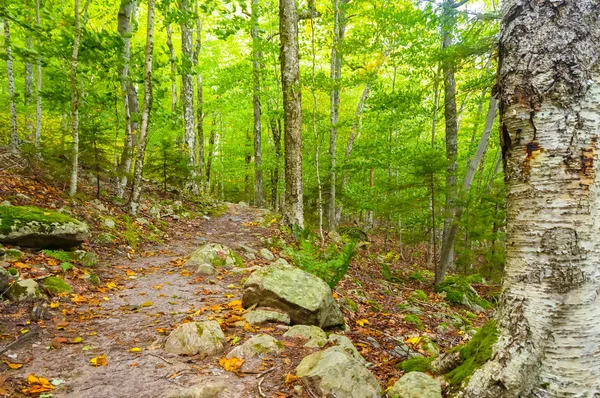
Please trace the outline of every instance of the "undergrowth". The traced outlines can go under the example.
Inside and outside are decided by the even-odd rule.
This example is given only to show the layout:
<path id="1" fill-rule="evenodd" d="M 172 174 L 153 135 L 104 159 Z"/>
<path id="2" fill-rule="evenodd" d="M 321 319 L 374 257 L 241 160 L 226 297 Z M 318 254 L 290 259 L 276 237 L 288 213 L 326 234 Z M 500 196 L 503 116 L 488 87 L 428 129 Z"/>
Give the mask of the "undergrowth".
<path id="1" fill-rule="evenodd" d="M 441 293 L 445 293 L 445 301 L 455 304 L 462 305 L 468 304 L 464 301 L 466 300 L 472 304 L 476 304 L 485 309 L 490 309 L 494 306 L 490 302 L 480 297 L 470 284 L 473 283 L 481 283 L 484 279 L 479 275 L 473 275 L 469 276 L 452 276 L 446 277 L 443 283 L 436 287 L 436 292 Z"/>

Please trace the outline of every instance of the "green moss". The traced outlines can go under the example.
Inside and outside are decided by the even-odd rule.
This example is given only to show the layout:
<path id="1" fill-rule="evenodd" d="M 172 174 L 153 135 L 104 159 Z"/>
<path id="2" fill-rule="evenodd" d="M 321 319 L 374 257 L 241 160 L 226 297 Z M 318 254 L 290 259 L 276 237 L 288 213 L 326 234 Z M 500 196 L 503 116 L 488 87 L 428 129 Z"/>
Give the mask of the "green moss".
<path id="1" fill-rule="evenodd" d="M 94 286 L 99 286 L 100 284 L 100 280 L 96 273 L 93 271 L 92 270 L 89 274 L 89 276 L 88 281 Z"/>
<path id="2" fill-rule="evenodd" d="M 345 298 L 341 301 L 353 312 L 357 312 L 358 310 L 358 306 L 356 302 L 351 299 L 347 298 Z"/>
<path id="3" fill-rule="evenodd" d="M 407 314 L 406 316 L 405 314 L 404 321 L 411 324 L 412 324 L 416 326 L 420 329 L 423 329 L 423 324 L 421 320 L 417 315 L 411 314 Z"/>
<path id="4" fill-rule="evenodd" d="M 486 300 L 479 297 L 468 281 L 468 278 L 457 276 L 449 276 L 451 277 L 446 277 L 444 282 L 435 288 L 436 292 L 441 293 L 445 293 L 445 300 L 450 303 L 460 305 L 464 304 L 465 299 L 471 303 L 476 304 L 485 309 L 490 309 L 493 307 L 491 303 Z"/>
<path id="5" fill-rule="evenodd" d="M 28 206 L 0 206 L 0 234 L 7 234 L 11 232 L 13 227 L 29 223 L 30 222 L 38 222 L 41 224 L 45 224 L 60 223 L 58 224 L 72 223 L 79 224 L 79 221 L 67 215 L 53 211 L 36 207 Z"/>
<path id="6" fill-rule="evenodd" d="M 238 267 L 244 267 L 244 262 L 242 257 L 236 253 L 232 251 L 231 250 L 231 254 L 233 257 L 235 262 L 235 266 Z"/>
<path id="7" fill-rule="evenodd" d="M 51 295 L 57 295 L 61 293 L 72 293 L 72 288 L 68 284 L 58 277 L 50 276 L 51 277 L 44 278 L 41 282 L 41 286 Z"/>
<path id="8" fill-rule="evenodd" d="M 430 370 L 431 363 L 435 360 L 435 357 L 415 357 L 404 361 L 399 364 L 398 367 L 407 373 L 416 371 L 417 372 L 425 372 Z"/>
<path id="9" fill-rule="evenodd" d="M 7 261 L 18 261 L 23 259 L 24 255 L 20 250 L 14 249 L 6 249 L 4 255 L 4 259 Z"/>
<path id="10" fill-rule="evenodd" d="M 456 368 L 446 375 L 447 382 L 454 387 L 459 387 L 463 382 L 467 381 L 475 371 L 478 368 L 491 358 L 493 352 L 492 347 L 497 341 L 498 337 L 498 333 L 495 320 L 491 320 L 482 327 L 472 339 L 469 343 L 459 348 L 460 352 L 460 356 L 463 362 Z"/>
<path id="11" fill-rule="evenodd" d="M 416 270 L 408 276 L 412 280 L 423 282 L 425 279 L 420 270 Z"/>
<path id="12" fill-rule="evenodd" d="M 411 297 L 418 300 L 423 301 L 428 301 L 428 297 L 426 293 L 422 290 L 416 290 L 411 293 Z"/>
<path id="13" fill-rule="evenodd" d="M 394 283 L 401 283 L 402 281 L 401 279 L 394 275 L 394 274 L 389 265 L 385 263 L 381 265 L 381 271 L 382 275 L 386 281 Z"/>

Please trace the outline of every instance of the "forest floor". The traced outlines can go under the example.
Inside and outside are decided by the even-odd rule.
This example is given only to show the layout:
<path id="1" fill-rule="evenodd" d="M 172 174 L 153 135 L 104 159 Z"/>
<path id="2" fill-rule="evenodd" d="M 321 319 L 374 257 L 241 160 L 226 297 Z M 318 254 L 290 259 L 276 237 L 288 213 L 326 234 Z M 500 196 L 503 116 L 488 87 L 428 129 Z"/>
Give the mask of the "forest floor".
<path id="1" fill-rule="evenodd" d="M 286 254 L 268 238 L 286 239 L 268 211 L 242 205 L 228 204 L 223 214 L 188 218 L 167 217 L 158 222 L 146 214 L 126 226 L 120 221 L 124 209 L 109 202 L 81 200 L 75 205 L 61 191 L 34 179 L 0 172 L 0 201 L 9 200 L 15 205 L 33 205 L 51 208 L 68 207 L 72 213 L 92 226 L 94 236 L 106 232 L 102 217 L 111 216 L 118 219 L 115 243 L 107 246 L 89 242 L 83 249 L 97 254 L 99 261 L 91 270 L 81 266 L 62 272 L 56 260 L 36 251 L 27 251 L 24 259 L 10 263 L 24 275 L 37 278 L 53 273 L 62 275 L 74 290 L 73 294 L 52 298 L 32 311 L 32 304 L 17 304 L 0 301 L 0 397 L 40 396 L 45 397 L 168 397 L 186 387 L 216 379 L 227 380 L 232 389 L 232 397 L 311 397 L 293 375 L 299 360 L 316 350 L 281 337 L 287 327 L 271 325 L 253 327 L 242 321 L 241 301 L 244 280 L 250 271 L 234 272 L 222 269 L 216 277 L 201 277 L 181 267 L 187 256 L 204 243 L 213 242 L 230 246 L 244 257 L 246 269 L 270 263 L 258 255 L 252 260 L 240 244 L 259 250 L 266 247 L 278 256 Z M 418 250 L 401 255 L 385 248 L 382 236 L 370 236 L 370 242 L 354 259 L 347 275 L 333 292 L 339 303 L 351 301 L 356 307 L 341 305 L 349 328 L 346 334 L 369 363 L 369 367 L 384 388 L 392 385 L 403 373 L 396 365 L 405 358 L 404 348 L 430 356 L 431 342 L 442 351 L 468 340 L 470 328 L 480 327 L 487 319 L 488 313 L 472 314 L 464 308 L 450 307 L 432 289 L 430 280 L 409 277 L 419 270 L 428 275 Z M 169 332 L 184 322 L 210 319 L 219 321 L 231 347 L 242 343 L 255 334 L 266 333 L 284 341 L 284 352 L 265 359 L 259 373 L 226 372 L 219 364 L 219 358 L 182 357 L 166 353 L 161 347 Z M 133 224 L 140 236 L 149 236 L 159 228 L 160 239 L 145 240 L 133 249 L 124 236 Z M 52 391 L 39 391 L 27 381 L 29 375 L 45 378 L 53 383 Z M 440 327 L 442 319 L 463 319 L 468 328 Z M 390 272 L 402 279 L 402 283 L 386 280 L 382 266 L 384 259 Z M 92 273 L 101 281 L 95 286 L 88 282 Z M 416 312 L 419 322 L 405 316 Z M 421 289 L 428 297 L 415 295 Z M 494 290 L 486 286 L 482 292 Z"/>

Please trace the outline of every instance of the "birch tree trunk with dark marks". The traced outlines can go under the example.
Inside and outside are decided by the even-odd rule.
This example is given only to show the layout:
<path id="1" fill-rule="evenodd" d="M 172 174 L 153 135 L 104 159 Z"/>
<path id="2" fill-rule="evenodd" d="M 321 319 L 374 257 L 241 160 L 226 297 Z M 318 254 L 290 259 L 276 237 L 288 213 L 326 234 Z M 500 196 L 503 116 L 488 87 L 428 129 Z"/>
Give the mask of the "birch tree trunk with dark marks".
<path id="1" fill-rule="evenodd" d="M 174 46 L 173 41 L 173 37 L 171 25 L 170 21 L 166 22 L 167 41 L 166 41 L 169 52 L 170 75 L 171 83 L 171 111 L 173 114 L 173 118 L 175 122 L 177 118 L 176 114 L 177 108 L 177 85 L 176 78 L 177 74 L 176 69 L 176 60 L 177 60 Z"/>
<path id="2" fill-rule="evenodd" d="M 198 61 L 200 52 L 202 48 L 202 23 L 197 8 L 196 9 L 196 43 L 194 51 L 194 64 L 196 71 L 197 111 L 197 128 L 198 162 L 198 171 L 200 188 L 204 191 L 204 172 L 205 162 L 204 139 L 204 125 L 203 80 L 201 71 L 199 69 Z"/>
<path id="3" fill-rule="evenodd" d="M 285 190 L 283 212 L 283 224 L 289 226 L 296 225 L 300 228 L 304 228 L 302 174 L 302 140 L 301 135 L 302 129 L 301 94 L 299 67 L 298 18 L 295 0 L 280 0 L 279 4 L 280 30 L 280 53 L 284 116 L 284 151 L 285 173 Z"/>
<path id="4" fill-rule="evenodd" d="M 124 146 L 119 167 L 119 176 L 117 180 L 117 198 L 123 198 L 127 185 L 129 172 L 130 174 L 133 155 L 133 137 L 134 131 L 131 114 L 132 114 L 130 104 L 134 98 L 130 98 L 129 79 L 129 69 L 131 46 L 131 37 L 133 26 L 133 17 L 136 6 L 136 0 L 122 0 L 118 14 L 118 32 L 123 40 L 123 49 L 122 58 L 123 66 L 121 72 L 121 90 L 123 99 L 125 122 L 125 131 Z M 135 96 L 136 107 L 137 109 L 137 94 Z"/>
<path id="5" fill-rule="evenodd" d="M 253 132 L 255 184 L 254 204 L 258 207 L 263 206 L 263 182 L 261 136 L 261 109 L 260 92 L 261 88 L 260 83 L 260 62 L 262 58 L 262 52 L 260 48 L 259 25 L 259 7 L 258 0 L 252 0 L 251 11 L 251 31 L 253 50 L 253 58 L 252 62 L 253 66 Z"/>
<path id="6" fill-rule="evenodd" d="M 4 37 L 7 60 L 7 71 L 9 94 L 11 126 L 11 135 L 10 146 L 13 151 L 17 151 L 18 149 L 19 142 L 17 130 L 17 116 L 15 98 L 15 88 L 14 77 L 13 60 L 11 38 L 9 21 L 6 15 L 3 19 L 4 29 Z"/>
<path id="7" fill-rule="evenodd" d="M 500 333 L 491 360 L 475 372 L 465 392 L 467 398 L 560 397 L 600 397 L 600 262 L 600 202 L 597 176 L 598 164 L 597 146 L 600 126 L 600 4 L 595 0 L 540 1 L 536 0 L 507 0 L 503 3 L 498 80 L 502 140 L 507 198 L 506 257 L 503 293 L 495 316 Z"/>
<path id="8" fill-rule="evenodd" d="M 196 136 L 194 124 L 195 120 L 194 103 L 193 51 L 193 44 L 194 18 L 193 11 L 190 5 L 190 0 L 181 0 L 179 4 L 181 23 L 182 51 L 182 101 L 184 118 L 185 144 L 187 148 L 189 174 L 191 178 L 187 185 L 192 193 L 199 194 L 198 185 L 196 179 L 197 175 L 196 152 Z"/>
<path id="9" fill-rule="evenodd" d="M 74 22 L 75 24 L 73 49 L 72 51 L 70 80 L 71 86 L 71 109 L 72 137 L 73 141 L 72 146 L 72 166 L 69 192 L 70 196 L 74 196 L 77 192 L 78 167 L 79 149 L 79 96 L 77 70 L 78 68 L 78 56 L 81 32 L 80 25 L 80 0 L 74 0 Z"/>
<path id="10" fill-rule="evenodd" d="M 346 27 L 346 23 L 345 8 L 348 0 L 333 0 L 334 20 L 333 41 L 331 55 L 331 65 L 330 76 L 332 87 L 330 94 L 330 134 L 329 151 L 330 161 L 328 178 L 329 182 L 330 192 L 326 208 L 327 212 L 326 220 L 328 230 L 335 230 L 336 226 L 336 171 L 337 133 L 339 118 L 339 108 L 340 104 L 342 55 L 341 50 L 343 44 Z"/>
<path id="11" fill-rule="evenodd" d="M 457 186 L 457 150 L 458 132 L 456 98 L 455 67 L 455 62 L 448 50 L 452 45 L 453 32 L 456 21 L 455 18 L 457 4 L 452 0 L 445 0 L 443 4 L 442 18 L 442 57 L 443 55 L 442 67 L 444 79 L 444 107 L 446 143 L 446 156 L 448 163 L 446 174 L 446 201 L 442 243 L 442 247 L 449 244 L 448 238 L 448 234 L 454 220 L 454 215 L 456 202 Z M 450 249 L 446 257 L 441 256 L 435 270 L 435 284 L 438 285 L 443 282 L 446 271 L 452 260 L 453 249 Z"/>
<path id="12" fill-rule="evenodd" d="M 25 62 L 25 84 L 24 97 L 25 115 L 27 134 L 27 139 L 30 143 L 35 141 L 34 132 L 33 117 L 31 107 L 33 96 L 33 86 L 34 78 L 33 65 L 28 55 Z M 25 0 L 24 4 L 25 12 L 25 23 L 30 26 L 31 23 L 31 12 L 29 0 Z M 31 33 L 27 31 L 25 41 L 25 46 L 28 51 L 33 51 L 33 43 Z"/>
<path id="13" fill-rule="evenodd" d="M 36 151 L 39 156 L 40 153 L 41 138 L 42 118 L 42 94 L 41 96 L 43 78 L 42 73 L 42 58 L 41 54 L 38 54 L 37 59 L 37 80 L 36 103 L 36 125 L 34 143 L 35 143 Z M 39 30 L 41 28 L 40 5 L 40 0 L 36 0 L 36 25 Z"/>
<path id="14" fill-rule="evenodd" d="M 153 101 L 152 82 L 153 53 L 154 43 L 154 24 L 155 0 L 148 0 L 147 30 L 145 54 L 144 67 L 144 95 L 143 108 L 141 118 L 141 127 L 137 145 L 137 154 L 132 188 L 131 209 L 132 214 L 136 216 L 141 192 L 142 178 L 147 140 L 148 133 L 150 122 L 150 115 L 152 108 Z"/>

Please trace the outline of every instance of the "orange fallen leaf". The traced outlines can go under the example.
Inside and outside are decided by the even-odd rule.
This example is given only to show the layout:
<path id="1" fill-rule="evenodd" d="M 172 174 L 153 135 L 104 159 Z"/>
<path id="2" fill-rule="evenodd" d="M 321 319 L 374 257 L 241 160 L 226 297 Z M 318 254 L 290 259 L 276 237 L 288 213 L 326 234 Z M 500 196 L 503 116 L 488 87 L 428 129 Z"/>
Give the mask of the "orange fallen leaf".
<path id="1" fill-rule="evenodd" d="M 246 362 L 242 359 L 233 357 L 234 358 L 223 358 L 219 360 L 219 364 L 224 370 L 232 372 L 236 374 L 240 372 L 240 369 L 242 365 Z"/>
<path id="2" fill-rule="evenodd" d="M 107 357 L 106 355 L 100 355 L 102 356 L 95 357 L 90 359 L 90 362 L 91 366 L 97 366 L 97 367 L 101 366 L 105 366 L 108 364 Z"/>
<path id="3" fill-rule="evenodd" d="M 35 394 L 55 390 L 54 386 L 45 378 L 36 376 L 34 374 L 30 374 L 27 379 L 28 384 L 32 387 L 30 387 L 22 390 L 23 393 L 28 394 Z"/>
<path id="4" fill-rule="evenodd" d="M 359 319 L 355 321 L 357 322 L 356 323 L 360 326 L 366 326 L 364 325 L 369 324 L 369 321 L 366 319 Z"/>
<path id="5" fill-rule="evenodd" d="M 286 384 L 290 384 L 298 380 L 298 377 L 296 375 L 289 373 L 286 375 L 285 382 Z"/>
<path id="6" fill-rule="evenodd" d="M 12 363 L 8 361 L 4 360 L 3 362 L 11 369 L 15 370 L 19 369 L 23 367 L 23 364 L 19 363 Z"/>

